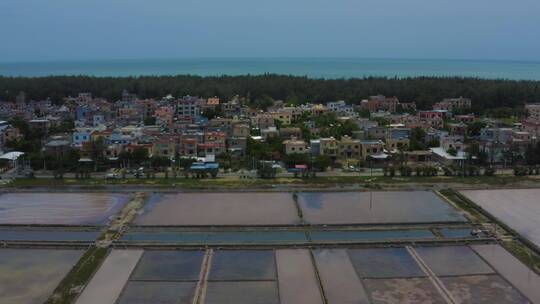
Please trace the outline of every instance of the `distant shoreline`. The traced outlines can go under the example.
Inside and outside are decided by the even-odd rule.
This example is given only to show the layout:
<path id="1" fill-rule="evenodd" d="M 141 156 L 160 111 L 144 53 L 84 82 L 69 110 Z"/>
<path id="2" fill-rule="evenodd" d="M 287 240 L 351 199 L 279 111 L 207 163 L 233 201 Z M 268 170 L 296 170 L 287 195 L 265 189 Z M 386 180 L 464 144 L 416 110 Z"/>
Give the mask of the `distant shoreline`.
<path id="1" fill-rule="evenodd" d="M 526 80 L 540 80 L 540 62 L 530 61 L 454 59 L 374 59 L 352 58 L 181 58 L 179 59 L 140 59 L 64 61 L 8 63 L 0 63 L 0 76 L 11 77 L 75 76 L 79 75 L 99 77 L 123 77 L 168 76 L 189 75 L 202 77 L 239 76 L 273 74 L 277 75 L 306 77 L 314 79 L 342 79 L 376 77 L 399 78 L 434 77 L 444 78 L 452 77 L 491 79 Z"/>

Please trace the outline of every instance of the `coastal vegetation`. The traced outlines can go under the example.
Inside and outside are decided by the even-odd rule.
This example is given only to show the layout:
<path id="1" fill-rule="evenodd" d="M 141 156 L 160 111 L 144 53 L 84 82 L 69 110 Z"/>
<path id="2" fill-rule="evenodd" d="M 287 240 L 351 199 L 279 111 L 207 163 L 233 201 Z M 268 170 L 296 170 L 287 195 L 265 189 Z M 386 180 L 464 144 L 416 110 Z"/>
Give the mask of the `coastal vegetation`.
<path id="1" fill-rule="evenodd" d="M 398 97 L 402 102 L 416 102 L 418 109 L 429 109 L 432 104 L 450 96 L 466 96 L 474 101 L 472 111 L 479 113 L 487 112 L 495 116 L 509 116 L 509 113 L 516 116 L 524 114 L 523 104 L 540 101 L 540 81 L 522 81 L 499 79 L 488 79 L 453 77 L 433 77 L 393 78 L 377 77 L 342 79 L 318 79 L 284 75 L 266 74 L 258 75 L 205 77 L 189 75 L 166 76 L 115 77 L 64 76 L 36 77 L 31 78 L 19 77 L 0 77 L 0 100 L 14 100 L 20 91 L 24 91 L 28 99 L 39 100 L 50 98 L 56 103 L 61 103 L 65 96 L 76 96 L 81 92 L 89 92 L 94 96 L 114 100 L 120 99 L 122 90 L 126 90 L 137 95 L 141 98 L 158 98 L 171 94 L 175 96 L 194 95 L 204 97 L 216 96 L 225 99 L 238 95 L 246 98 L 246 102 L 251 105 L 264 107 L 270 98 L 282 100 L 290 104 L 300 104 L 306 102 L 325 102 L 342 99 L 355 105 L 368 96 L 379 94 Z"/>

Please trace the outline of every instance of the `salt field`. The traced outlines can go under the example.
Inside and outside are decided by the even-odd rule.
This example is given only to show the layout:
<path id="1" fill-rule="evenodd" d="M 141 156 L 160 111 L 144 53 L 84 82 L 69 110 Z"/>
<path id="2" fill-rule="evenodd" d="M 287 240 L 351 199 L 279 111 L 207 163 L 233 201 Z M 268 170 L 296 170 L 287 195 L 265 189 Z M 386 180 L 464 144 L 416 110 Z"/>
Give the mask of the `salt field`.
<path id="1" fill-rule="evenodd" d="M 45 302 L 63 278 L 77 262 L 84 251 L 78 250 L 26 249 L 0 249 L 0 303 L 40 304 Z"/>
<path id="2" fill-rule="evenodd" d="M 291 193 L 254 193 L 188 193 L 155 195 L 147 205 L 145 212 L 136 219 L 135 224 L 140 225 L 153 225 L 162 226 L 177 225 L 181 226 L 222 225 L 291 225 L 300 223 Z"/>
<path id="3" fill-rule="evenodd" d="M 317 248 L 313 249 L 287 248 L 262 249 L 152 250 L 113 250 L 85 289 L 76 304 L 97 303 L 107 304 L 130 303 L 200 303 L 221 304 L 230 303 L 249 304 L 253 303 L 268 304 L 290 303 L 299 304 L 324 303 L 335 304 L 354 304 L 449 303 L 450 298 L 456 303 L 462 304 L 471 303 L 540 303 L 538 288 L 540 277 L 497 244 L 467 246 L 420 246 L 364 248 Z"/>
<path id="4" fill-rule="evenodd" d="M 465 196 L 511 228 L 515 230 L 535 244 L 540 247 L 540 189 L 498 189 L 496 190 L 473 190 L 459 191 Z"/>
<path id="5" fill-rule="evenodd" d="M 435 275 L 442 276 L 475 275 L 473 274 L 493 274 L 494 270 L 488 265 L 468 246 L 442 246 L 438 247 L 422 247 L 415 249 Z"/>
<path id="6" fill-rule="evenodd" d="M 102 232 L 98 230 L 69 230 L 64 228 L 60 229 L 29 228 L 9 227 L 0 228 L 0 241 L 34 242 L 81 242 L 90 243 L 96 240 Z"/>
<path id="7" fill-rule="evenodd" d="M 366 287 L 370 292 L 373 304 L 396 304 L 400 303 L 431 304 L 445 304 L 446 302 L 428 278 L 409 278 L 405 279 L 395 278 L 389 279 L 366 279 L 364 283 Z"/>
<path id="8" fill-rule="evenodd" d="M 198 193 L 158 194 L 154 195 L 141 215 L 136 220 L 134 224 L 144 226 L 209 226 L 230 225 L 247 226 L 296 225 L 302 223 L 301 214 L 306 224 L 358 224 L 423 223 L 443 223 L 466 222 L 465 218 L 435 194 L 429 191 L 392 191 L 388 192 L 340 192 L 298 193 L 299 211 L 295 205 L 292 193 L 256 193 Z"/>
<path id="9" fill-rule="evenodd" d="M 450 292 L 453 298 L 460 304 L 481 304 L 504 303 L 524 303 L 530 303 L 523 295 L 502 278 L 497 275 L 473 275 L 475 276 L 455 277 L 446 277 L 441 279 L 444 284 Z"/>
<path id="10" fill-rule="evenodd" d="M 315 243 L 319 244 L 326 243 L 330 244 L 339 243 L 357 243 L 386 242 L 410 240 L 434 240 L 447 237 L 448 239 L 462 238 L 475 239 L 471 234 L 471 228 L 458 230 L 457 232 L 447 233 L 451 236 L 446 236 L 446 231 L 451 229 L 446 228 L 442 236 L 438 237 L 429 229 L 397 229 L 381 230 L 325 229 L 280 229 L 271 230 L 265 227 L 255 230 L 218 231 L 212 230 L 200 230 L 194 231 L 191 227 L 184 230 L 174 228 L 155 228 L 147 229 L 138 227 L 126 232 L 118 243 L 140 243 L 157 244 L 161 243 L 190 245 L 207 245 L 234 244 L 239 245 L 262 244 L 304 244 Z"/>
<path id="11" fill-rule="evenodd" d="M 451 222 L 466 222 L 465 218 L 449 205 L 432 192 L 426 191 L 389 191 L 385 192 L 343 192 L 299 193 L 298 201 L 305 219 L 310 224 L 355 224 L 410 223 Z"/>
<path id="12" fill-rule="evenodd" d="M 471 234 L 480 225 L 469 221 L 457 210 L 431 191 L 396 191 L 389 192 L 301 192 L 297 194 L 282 192 L 194 193 L 154 193 L 136 215 L 133 221 L 120 229 L 121 233 L 111 240 L 112 247 L 75 299 L 75 304 L 229 304 L 414 304 L 540 303 L 540 276 L 499 245 L 490 232 Z M 0 241 L 7 246 L 46 246 L 58 249 L 0 249 L 0 303 L 43 303 L 82 255 L 84 250 L 65 249 L 89 246 L 103 234 L 103 239 L 113 229 L 104 226 L 127 202 L 129 196 L 103 193 L 44 193 L 42 199 L 27 193 L 0 194 Z"/>
<path id="13" fill-rule="evenodd" d="M 127 195 L 118 194 L 96 193 L 6 193 L 0 195 L 0 224 L 7 224 L 28 225 L 32 224 L 49 225 L 103 225 L 109 222 L 110 218 L 120 211 L 128 199 Z"/>

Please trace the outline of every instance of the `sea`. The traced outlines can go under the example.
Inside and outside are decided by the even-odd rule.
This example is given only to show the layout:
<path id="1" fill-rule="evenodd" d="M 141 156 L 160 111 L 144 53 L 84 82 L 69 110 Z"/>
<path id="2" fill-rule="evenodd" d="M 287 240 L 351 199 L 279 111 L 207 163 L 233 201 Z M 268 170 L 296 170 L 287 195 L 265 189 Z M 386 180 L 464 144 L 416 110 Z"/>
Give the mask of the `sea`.
<path id="1" fill-rule="evenodd" d="M 435 76 L 439 77 L 452 76 L 494 79 L 529 80 L 540 80 L 540 61 L 518 61 L 431 59 L 377 59 L 355 58 L 180 58 L 174 59 L 101 60 L 37 62 L 0 63 L 0 75 L 18 77 L 38 77 L 54 75 L 82 75 L 103 77 L 116 76 L 188 75 L 211 76 L 232 75 L 230 76 L 244 75 L 279 74 L 331 79 L 348 78 L 381 77 L 401 78 L 425 76 Z"/>

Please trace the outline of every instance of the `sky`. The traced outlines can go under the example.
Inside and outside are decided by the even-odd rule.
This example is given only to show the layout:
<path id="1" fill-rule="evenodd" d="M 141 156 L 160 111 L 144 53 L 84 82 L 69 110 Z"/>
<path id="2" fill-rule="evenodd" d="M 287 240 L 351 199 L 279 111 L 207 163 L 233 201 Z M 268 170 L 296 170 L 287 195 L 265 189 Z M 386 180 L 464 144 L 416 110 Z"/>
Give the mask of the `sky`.
<path id="1" fill-rule="evenodd" d="M 270 0 L 0 0 L 0 62 L 22 62 L 122 59 L 212 57 L 323 57 L 399 58 L 513 60 L 529 60 L 540 61 L 540 0 Z"/>

